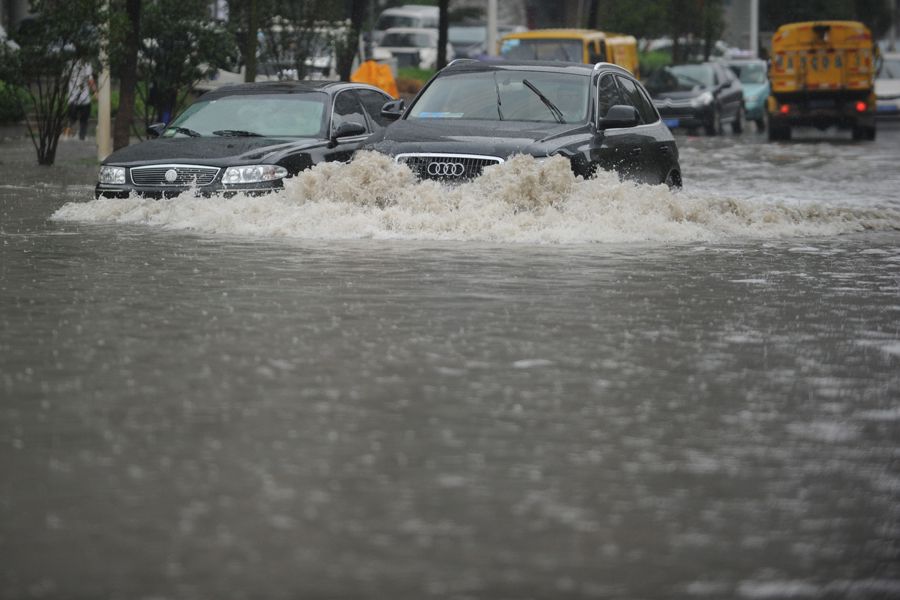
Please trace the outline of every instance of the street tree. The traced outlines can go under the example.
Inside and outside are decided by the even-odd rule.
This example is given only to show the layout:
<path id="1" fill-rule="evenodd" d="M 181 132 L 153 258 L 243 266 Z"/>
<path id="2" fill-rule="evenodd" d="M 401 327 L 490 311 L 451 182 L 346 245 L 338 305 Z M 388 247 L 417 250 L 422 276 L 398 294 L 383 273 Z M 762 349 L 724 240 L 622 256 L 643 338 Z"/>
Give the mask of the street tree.
<path id="1" fill-rule="evenodd" d="M 136 88 L 137 98 L 143 108 L 143 127 L 134 130 L 138 137 L 143 137 L 146 126 L 155 121 L 168 122 L 186 103 L 196 82 L 223 66 L 229 66 L 236 54 L 234 39 L 224 24 L 210 21 L 208 17 L 208 2 L 204 0 L 157 0 L 153 2 L 143 2 L 140 18 L 141 42 L 136 68 L 138 84 Z"/>
<path id="2" fill-rule="evenodd" d="M 25 22 L 15 38 L 20 47 L 16 50 L 0 43 L 0 79 L 22 88 L 25 92 L 23 110 L 27 107 L 28 111 L 26 122 L 27 130 L 36 150 L 38 164 L 48 166 L 54 164 L 59 140 L 68 116 L 69 84 L 79 65 L 97 63 L 100 47 L 99 26 L 105 16 L 100 0 L 34 0 L 32 4 L 33 18 Z"/>

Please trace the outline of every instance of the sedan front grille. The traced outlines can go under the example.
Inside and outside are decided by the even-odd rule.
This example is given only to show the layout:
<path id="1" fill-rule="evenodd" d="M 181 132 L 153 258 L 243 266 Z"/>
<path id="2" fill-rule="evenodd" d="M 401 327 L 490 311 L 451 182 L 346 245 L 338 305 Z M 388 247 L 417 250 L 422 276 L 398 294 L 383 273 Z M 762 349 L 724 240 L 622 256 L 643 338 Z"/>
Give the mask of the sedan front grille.
<path id="1" fill-rule="evenodd" d="M 202 186 L 211 184 L 216 178 L 221 170 L 217 167 L 175 164 L 134 167 L 130 169 L 132 184 L 140 186 L 163 186 L 182 187 L 195 185 Z"/>
<path id="2" fill-rule="evenodd" d="M 481 175 L 485 167 L 502 163 L 505 161 L 499 157 L 475 155 L 451 154 L 426 154 L 410 153 L 412 154 L 397 154 L 396 161 L 405 163 L 419 179 L 427 179 L 457 181 L 471 180 Z"/>

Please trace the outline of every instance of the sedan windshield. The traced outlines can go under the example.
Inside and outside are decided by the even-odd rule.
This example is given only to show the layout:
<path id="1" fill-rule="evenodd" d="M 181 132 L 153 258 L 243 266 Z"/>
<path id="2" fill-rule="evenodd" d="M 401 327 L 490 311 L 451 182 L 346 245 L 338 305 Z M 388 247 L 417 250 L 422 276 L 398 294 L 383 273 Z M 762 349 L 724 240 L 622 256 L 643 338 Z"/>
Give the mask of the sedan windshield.
<path id="1" fill-rule="evenodd" d="M 743 84 L 761 84 L 766 83 L 767 79 L 766 67 L 764 63 L 733 63 L 728 66 L 738 77 Z"/>
<path id="2" fill-rule="evenodd" d="M 882 63 L 878 74 L 878 78 L 883 79 L 900 79 L 900 58 L 892 59 L 894 58 L 885 58 Z"/>
<path id="3" fill-rule="evenodd" d="M 324 137 L 327 95 L 319 92 L 298 94 L 249 94 L 226 96 L 206 101 L 200 100 L 189 107 L 167 127 L 162 137 L 262 136 L 271 137 Z"/>
<path id="4" fill-rule="evenodd" d="M 676 65 L 678 66 L 664 67 L 654 72 L 645 83 L 647 89 L 653 95 L 661 93 L 685 91 L 695 91 L 713 86 L 713 69 L 707 65 Z"/>
<path id="5" fill-rule="evenodd" d="M 411 109 L 407 119 L 458 119 L 580 123 L 587 121 L 589 101 L 589 77 L 585 75 L 536 71 L 499 71 L 455 73 L 439 77 L 426 89 Z"/>

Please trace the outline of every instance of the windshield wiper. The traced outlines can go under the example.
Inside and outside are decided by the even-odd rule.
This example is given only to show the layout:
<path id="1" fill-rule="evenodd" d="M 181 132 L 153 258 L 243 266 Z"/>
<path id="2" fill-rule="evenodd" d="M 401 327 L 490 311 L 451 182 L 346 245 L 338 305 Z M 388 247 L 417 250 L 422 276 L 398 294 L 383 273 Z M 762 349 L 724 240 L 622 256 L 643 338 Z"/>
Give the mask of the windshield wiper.
<path id="1" fill-rule="evenodd" d="M 495 85 L 497 102 L 497 110 L 500 121 L 504 120 L 503 117 L 501 106 L 502 105 L 499 85 L 497 79 L 496 71 L 493 72 L 493 77 Z"/>
<path id="2" fill-rule="evenodd" d="M 220 130 L 212 131 L 213 135 L 229 137 L 263 137 L 262 135 L 254 132 L 243 130 L 232 130 Z"/>
<path id="3" fill-rule="evenodd" d="M 532 83 L 528 79 L 523 79 L 523 84 L 536 94 L 552 113 L 556 119 L 558 123 L 566 123 L 562 113 L 558 107 L 550 100 Z"/>
<path id="4" fill-rule="evenodd" d="M 176 132 L 176 133 L 180 133 L 192 137 L 201 137 L 201 134 L 191 129 L 182 127 L 175 126 L 167 128 Z"/>

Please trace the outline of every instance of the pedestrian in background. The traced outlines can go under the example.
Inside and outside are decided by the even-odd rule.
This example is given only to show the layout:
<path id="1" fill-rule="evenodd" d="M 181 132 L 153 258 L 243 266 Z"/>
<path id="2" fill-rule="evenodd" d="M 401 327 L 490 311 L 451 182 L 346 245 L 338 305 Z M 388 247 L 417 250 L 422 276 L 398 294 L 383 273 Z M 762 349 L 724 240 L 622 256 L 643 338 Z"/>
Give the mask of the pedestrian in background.
<path id="1" fill-rule="evenodd" d="M 80 140 L 84 140 L 86 136 L 89 118 L 91 113 L 91 104 L 92 98 L 96 93 L 96 85 L 93 78 L 92 66 L 87 62 L 79 59 L 73 66 L 69 82 L 68 105 L 69 126 L 65 129 L 65 137 L 71 137 L 76 121 L 79 125 L 78 136 Z"/>

